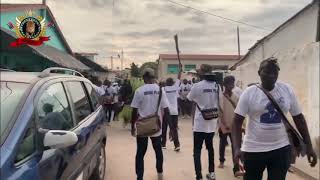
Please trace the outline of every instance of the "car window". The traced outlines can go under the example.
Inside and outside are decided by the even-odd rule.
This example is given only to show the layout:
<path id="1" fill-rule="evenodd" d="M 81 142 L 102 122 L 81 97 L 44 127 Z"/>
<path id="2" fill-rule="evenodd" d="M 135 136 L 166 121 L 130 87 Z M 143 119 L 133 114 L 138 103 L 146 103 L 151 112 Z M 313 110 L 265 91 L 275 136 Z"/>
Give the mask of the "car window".
<path id="1" fill-rule="evenodd" d="M 91 84 L 87 83 L 85 83 L 85 85 L 87 89 L 88 93 L 90 96 L 92 104 L 94 108 L 95 111 L 99 106 L 100 104 L 99 105 L 99 100 L 98 96 L 96 92 L 93 88 Z"/>
<path id="2" fill-rule="evenodd" d="M 6 82 L 2 81 L 1 84 L 0 89 L 1 87 L 0 96 L 0 124 L 0 131 L 1 143 L 4 137 L 4 135 L 3 134 L 8 126 L 9 126 L 10 122 L 15 121 L 13 120 L 12 119 L 14 114 L 17 110 L 17 108 L 19 104 L 22 100 L 23 95 L 26 91 L 30 85 L 25 83 Z"/>
<path id="3" fill-rule="evenodd" d="M 57 84 L 50 85 L 43 93 L 40 97 L 37 106 L 37 115 L 39 120 L 39 124 L 41 128 L 53 130 L 68 130 L 72 128 L 74 123 L 72 119 L 70 106 L 68 102 L 67 98 L 63 85 L 60 83 L 55 83 Z"/>
<path id="4" fill-rule="evenodd" d="M 36 148 L 35 139 L 35 127 L 33 121 L 25 133 L 23 138 L 21 142 L 18 146 L 17 154 L 15 160 L 16 163 L 24 159 L 34 153 Z"/>
<path id="5" fill-rule="evenodd" d="M 89 115 L 92 113 L 92 112 L 88 99 L 84 90 L 81 82 L 77 81 L 68 81 L 70 82 L 65 82 L 65 83 L 69 90 L 71 95 L 72 101 L 74 105 L 74 111 L 77 124 L 78 123 L 84 119 Z"/>

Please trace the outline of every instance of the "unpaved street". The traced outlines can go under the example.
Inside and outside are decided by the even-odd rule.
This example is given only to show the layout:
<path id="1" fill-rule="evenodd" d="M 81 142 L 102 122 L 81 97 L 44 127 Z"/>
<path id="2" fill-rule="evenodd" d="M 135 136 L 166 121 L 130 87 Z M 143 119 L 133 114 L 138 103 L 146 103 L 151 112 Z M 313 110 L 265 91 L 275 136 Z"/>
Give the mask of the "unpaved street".
<path id="1" fill-rule="evenodd" d="M 135 166 L 135 155 L 136 149 L 135 138 L 131 137 L 130 132 L 128 128 L 123 128 L 121 122 L 113 122 L 109 128 L 108 126 L 107 155 L 107 163 L 106 180 L 133 180 L 136 178 L 134 164 Z M 190 119 L 181 119 L 179 122 L 179 129 L 181 145 L 181 151 L 177 153 L 173 151 L 173 144 L 168 142 L 167 145 L 167 149 L 163 151 L 164 153 L 164 180 L 191 180 L 195 179 L 194 170 L 192 151 L 193 146 L 192 125 Z M 231 151 L 230 146 L 227 147 L 226 154 L 226 167 L 222 169 L 217 168 L 218 164 L 218 137 L 216 134 L 214 141 L 215 155 L 216 171 L 218 180 L 234 180 L 238 179 L 233 177 L 231 161 Z M 155 156 L 150 139 L 149 141 L 148 150 L 145 157 L 145 171 L 144 180 L 157 180 L 157 175 L 155 167 Z M 205 146 L 203 146 L 202 155 L 202 166 L 204 177 L 207 172 L 208 162 L 206 161 L 207 155 L 205 150 Z M 287 177 L 288 180 L 299 180 L 303 179 L 295 175 L 290 173 Z"/>

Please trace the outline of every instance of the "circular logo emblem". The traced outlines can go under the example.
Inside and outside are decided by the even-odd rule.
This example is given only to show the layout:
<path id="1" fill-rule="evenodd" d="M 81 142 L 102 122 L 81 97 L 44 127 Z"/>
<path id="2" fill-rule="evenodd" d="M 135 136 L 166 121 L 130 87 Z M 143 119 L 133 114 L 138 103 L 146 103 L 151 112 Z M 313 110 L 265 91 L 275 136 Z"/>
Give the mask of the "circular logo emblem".
<path id="1" fill-rule="evenodd" d="M 33 17 L 28 17 L 24 19 L 23 19 L 20 24 L 19 29 L 21 35 L 26 38 L 33 39 L 38 38 L 41 32 L 41 24 L 39 20 Z"/>

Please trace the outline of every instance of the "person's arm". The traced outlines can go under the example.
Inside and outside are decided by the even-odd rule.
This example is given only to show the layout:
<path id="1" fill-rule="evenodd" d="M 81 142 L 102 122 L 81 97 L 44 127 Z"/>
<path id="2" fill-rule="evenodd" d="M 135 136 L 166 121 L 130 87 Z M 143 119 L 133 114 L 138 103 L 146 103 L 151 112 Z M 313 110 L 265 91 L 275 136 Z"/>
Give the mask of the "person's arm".
<path id="1" fill-rule="evenodd" d="M 231 133 L 233 150 L 235 155 L 234 158 L 234 162 L 236 162 L 238 163 L 241 157 L 241 153 L 240 148 L 241 148 L 242 132 L 242 125 L 245 118 L 245 117 L 242 116 L 236 113 L 235 114 L 232 127 L 231 129 L 232 129 Z"/>
<path id="2" fill-rule="evenodd" d="M 135 134 L 135 124 L 138 119 L 138 109 L 137 108 L 133 108 L 132 113 L 131 128 L 131 135 L 134 136 L 135 136 L 136 132 Z"/>
<path id="3" fill-rule="evenodd" d="M 312 168 L 313 167 L 317 164 L 317 157 L 313 149 L 311 140 L 307 124 L 305 119 L 302 113 L 302 110 L 299 104 L 296 96 L 292 87 L 290 86 L 288 86 L 288 90 L 290 94 L 291 98 L 290 109 L 289 111 L 293 118 L 295 124 L 304 141 L 307 146 L 307 154 L 308 160 Z"/>
<path id="4" fill-rule="evenodd" d="M 141 99 L 140 94 L 138 88 L 135 92 L 133 99 L 131 103 L 132 110 L 131 123 L 131 132 L 132 136 L 135 136 L 135 124 L 139 117 L 138 109 L 142 106 L 140 106 L 141 104 Z"/>
<path id="5" fill-rule="evenodd" d="M 304 141 L 307 146 L 307 154 L 308 160 L 310 164 L 311 167 L 314 167 L 317 163 L 317 156 L 314 151 L 313 148 L 309 132 L 307 124 L 305 119 L 302 113 L 292 117 L 294 121 L 294 122 L 299 132 L 303 138 Z"/>

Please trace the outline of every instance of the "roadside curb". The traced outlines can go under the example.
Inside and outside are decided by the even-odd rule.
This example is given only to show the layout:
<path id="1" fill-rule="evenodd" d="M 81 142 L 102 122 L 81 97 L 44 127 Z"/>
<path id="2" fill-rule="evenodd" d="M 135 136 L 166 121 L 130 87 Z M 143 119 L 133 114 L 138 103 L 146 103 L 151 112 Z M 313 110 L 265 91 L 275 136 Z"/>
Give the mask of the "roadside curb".
<path id="1" fill-rule="evenodd" d="M 312 176 L 308 174 L 302 170 L 292 165 L 293 166 L 291 166 L 293 170 L 294 168 L 294 173 L 297 174 L 297 175 L 302 177 L 306 179 L 307 180 L 319 180 L 319 179 Z"/>

